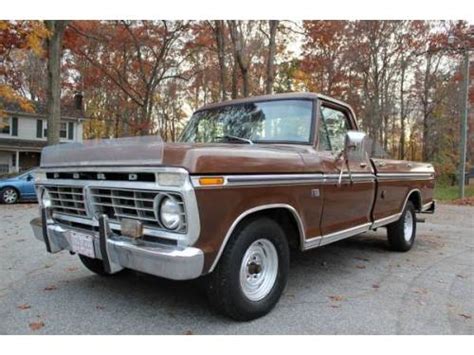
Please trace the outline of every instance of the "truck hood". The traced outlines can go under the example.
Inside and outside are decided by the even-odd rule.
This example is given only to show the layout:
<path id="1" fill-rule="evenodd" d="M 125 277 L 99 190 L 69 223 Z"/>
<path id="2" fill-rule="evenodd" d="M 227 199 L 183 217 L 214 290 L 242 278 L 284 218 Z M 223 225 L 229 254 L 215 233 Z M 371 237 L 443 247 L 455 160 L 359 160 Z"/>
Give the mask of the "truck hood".
<path id="1" fill-rule="evenodd" d="M 257 144 L 253 145 L 243 144 L 192 144 L 170 143 L 164 145 L 163 156 L 163 165 L 170 166 L 182 167 L 186 169 L 192 174 L 225 174 L 237 173 L 241 174 L 252 173 L 294 173 L 304 171 L 305 167 L 301 154 L 309 149 L 303 146 L 279 145 L 267 145 Z"/>
<path id="2" fill-rule="evenodd" d="M 40 163 L 42 168 L 79 167 L 91 167 L 98 168 L 108 166 L 152 166 L 181 167 L 187 169 L 191 174 L 272 173 L 295 173 L 304 171 L 305 167 L 302 155 L 310 150 L 310 146 L 299 145 L 269 144 L 200 144 L 178 143 L 165 143 L 155 137 L 134 137 L 109 140 L 90 141 L 44 147 Z"/>

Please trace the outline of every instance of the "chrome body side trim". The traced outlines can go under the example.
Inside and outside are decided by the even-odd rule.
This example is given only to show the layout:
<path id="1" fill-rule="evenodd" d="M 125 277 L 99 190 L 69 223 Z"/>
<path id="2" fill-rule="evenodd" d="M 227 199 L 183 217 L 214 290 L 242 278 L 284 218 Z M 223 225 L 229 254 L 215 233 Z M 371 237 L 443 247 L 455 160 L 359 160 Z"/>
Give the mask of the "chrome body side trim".
<path id="1" fill-rule="evenodd" d="M 307 250 L 315 248 L 333 243 L 337 241 L 351 237 L 360 234 L 369 230 L 372 223 L 365 223 L 363 224 L 346 229 L 328 234 L 315 237 L 305 240 L 303 246 L 303 250 Z"/>
<path id="2" fill-rule="evenodd" d="M 318 247 L 320 246 L 323 236 L 317 236 L 305 240 L 301 245 L 303 246 L 301 248 L 303 251 Z"/>
<path id="3" fill-rule="evenodd" d="M 227 184 L 235 186 L 238 185 L 255 185 L 282 184 L 289 183 L 293 184 L 302 183 L 310 183 L 314 182 L 316 183 L 321 182 L 324 178 L 324 174 L 300 174 L 296 175 L 288 174 L 283 174 L 281 175 L 243 175 L 227 176 L 226 178 Z"/>
<path id="4" fill-rule="evenodd" d="M 392 223 L 396 221 L 400 218 L 402 213 L 401 212 L 390 216 L 379 219 L 374 221 L 371 226 L 370 229 L 375 229 L 386 225 Z"/>
<path id="5" fill-rule="evenodd" d="M 408 201 L 408 200 L 413 193 L 418 193 L 420 205 L 421 205 L 422 201 L 422 195 L 420 189 L 413 189 L 409 191 L 406 196 L 401 210 L 400 213 L 401 215 L 405 209 L 406 205 Z"/>
<path id="6" fill-rule="evenodd" d="M 224 183 L 219 185 L 211 185 L 201 186 L 199 180 L 204 177 L 210 177 L 208 176 L 191 176 L 192 185 L 197 189 L 234 187 L 247 186 L 277 185 L 294 184 L 313 184 L 317 183 L 322 184 L 330 184 L 337 183 L 340 174 L 307 173 L 309 174 L 277 174 L 233 175 L 228 175 L 222 176 L 224 179 Z M 352 176 L 352 183 L 360 183 L 375 182 L 376 176 L 371 173 L 354 173 L 351 175 L 344 172 L 343 177 L 344 184 L 350 182 Z"/>
<path id="7" fill-rule="evenodd" d="M 333 243 L 338 241 L 342 239 L 348 238 L 361 233 L 367 232 L 370 228 L 371 223 L 366 223 L 353 227 L 345 229 L 344 230 L 311 238 L 305 241 L 304 244 L 303 250 L 307 250 L 319 247 Z"/>
<path id="8" fill-rule="evenodd" d="M 413 172 L 415 173 L 378 173 L 377 176 L 378 180 L 384 180 L 382 181 L 391 180 L 396 180 L 394 181 L 401 180 L 430 180 L 434 179 L 434 173 L 419 173 Z"/>
<path id="9" fill-rule="evenodd" d="M 321 240 L 320 246 L 326 245 L 349 237 L 357 235 L 364 232 L 368 231 L 370 228 L 371 223 L 367 223 L 353 227 L 340 231 L 329 234 L 323 236 Z"/>
<path id="10" fill-rule="evenodd" d="M 239 223 L 247 216 L 259 211 L 278 208 L 283 208 L 289 210 L 296 219 L 301 243 L 299 244 L 303 245 L 305 236 L 303 224 L 301 219 L 298 213 L 294 207 L 288 204 L 268 204 L 264 205 L 261 205 L 247 210 L 240 214 L 234 221 L 230 227 L 227 232 L 216 256 L 208 272 L 212 272 L 215 268 L 223 252 L 225 247 L 233 232 Z"/>
<path id="11" fill-rule="evenodd" d="M 375 174 L 369 173 L 351 173 L 353 174 L 344 173 L 342 176 L 342 181 L 345 182 L 360 183 L 375 182 L 376 178 Z M 324 174 L 326 184 L 330 184 L 337 183 L 339 179 L 339 174 Z"/>

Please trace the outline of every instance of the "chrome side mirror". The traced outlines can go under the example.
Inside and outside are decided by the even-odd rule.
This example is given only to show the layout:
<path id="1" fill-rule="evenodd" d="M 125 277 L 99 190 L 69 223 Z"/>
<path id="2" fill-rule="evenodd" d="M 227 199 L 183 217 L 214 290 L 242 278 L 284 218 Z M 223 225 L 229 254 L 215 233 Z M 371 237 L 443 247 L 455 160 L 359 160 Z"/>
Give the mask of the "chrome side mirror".
<path id="1" fill-rule="evenodd" d="M 366 134 L 362 132 L 356 131 L 348 131 L 346 134 L 345 138 L 344 151 L 344 156 L 348 159 L 351 152 L 362 152 L 364 148 L 364 141 L 366 137 Z"/>
<path id="2" fill-rule="evenodd" d="M 352 176 L 349 164 L 350 157 L 358 156 L 359 155 L 362 160 L 364 156 L 364 145 L 366 134 L 362 132 L 356 131 L 348 131 L 345 136 L 344 148 L 341 155 L 343 159 L 343 164 L 340 170 L 338 184 L 340 187 L 342 182 L 342 177 L 344 169 L 344 165 L 346 165 L 349 175 L 352 184 Z"/>

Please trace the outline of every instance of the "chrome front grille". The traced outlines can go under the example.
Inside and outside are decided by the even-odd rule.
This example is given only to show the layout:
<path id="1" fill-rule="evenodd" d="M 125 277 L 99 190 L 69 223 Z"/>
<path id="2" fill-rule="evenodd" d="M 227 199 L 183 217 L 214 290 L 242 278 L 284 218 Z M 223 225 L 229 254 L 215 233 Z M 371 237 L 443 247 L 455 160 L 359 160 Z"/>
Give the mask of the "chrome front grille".
<path id="1" fill-rule="evenodd" d="M 87 216 L 87 212 L 86 210 L 83 191 L 83 187 L 73 186 L 48 186 L 47 189 L 51 197 L 51 206 L 54 211 L 65 214 L 76 216 Z"/>
<path id="2" fill-rule="evenodd" d="M 107 215 L 110 221 L 118 223 L 125 218 L 140 220 L 146 228 L 167 230 L 160 222 L 157 209 L 162 198 L 167 196 L 173 198 L 179 203 L 184 222 L 178 230 L 173 230 L 173 232 L 185 234 L 187 231 L 187 222 L 184 202 L 182 197 L 179 193 L 150 190 L 124 189 L 119 188 L 101 187 L 59 186 L 48 186 L 47 189 L 50 194 L 52 202 L 52 211 L 61 215 L 65 215 L 92 219 L 104 214 Z M 86 199 L 89 207 L 89 213 L 86 207 Z"/>
<path id="3" fill-rule="evenodd" d="M 119 222 L 124 218 L 134 219 L 142 221 L 145 227 L 164 229 L 157 215 L 157 210 L 161 200 L 164 196 L 169 196 L 175 199 L 181 205 L 181 212 L 185 221 L 180 229 L 174 232 L 186 233 L 186 217 L 183 199 L 179 194 L 166 192 L 110 188 L 101 188 L 90 188 L 89 195 L 91 198 L 91 204 L 95 214 L 104 214 L 108 216 L 110 220 Z"/>

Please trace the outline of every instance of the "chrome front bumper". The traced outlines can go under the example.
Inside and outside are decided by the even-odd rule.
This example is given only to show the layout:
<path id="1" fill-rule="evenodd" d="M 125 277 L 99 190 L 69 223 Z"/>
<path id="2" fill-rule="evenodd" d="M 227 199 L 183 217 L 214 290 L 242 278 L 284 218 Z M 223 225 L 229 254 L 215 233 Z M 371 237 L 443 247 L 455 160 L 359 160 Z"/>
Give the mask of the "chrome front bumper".
<path id="1" fill-rule="evenodd" d="M 99 232 L 88 231 L 83 233 L 93 237 L 94 250 L 96 258 L 103 260 L 106 271 L 113 273 L 125 268 L 131 269 L 161 277 L 177 280 L 184 280 L 197 278 L 202 274 L 204 262 L 203 251 L 197 248 L 189 247 L 182 248 L 175 246 L 155 245 L 155 243 L 147 243 L 136 241 L 113 234 L 108 227 L 107 220 L 103 219 L 100 224 Z M 35 237 L 46 244 L 47 252 L 56 253 L 62 250 L 72 251 L 71 230 L 46 219 L 46 212 L 42 210 L 42 217 L 33 219 L 30 223 L 32 227 Z"/>

